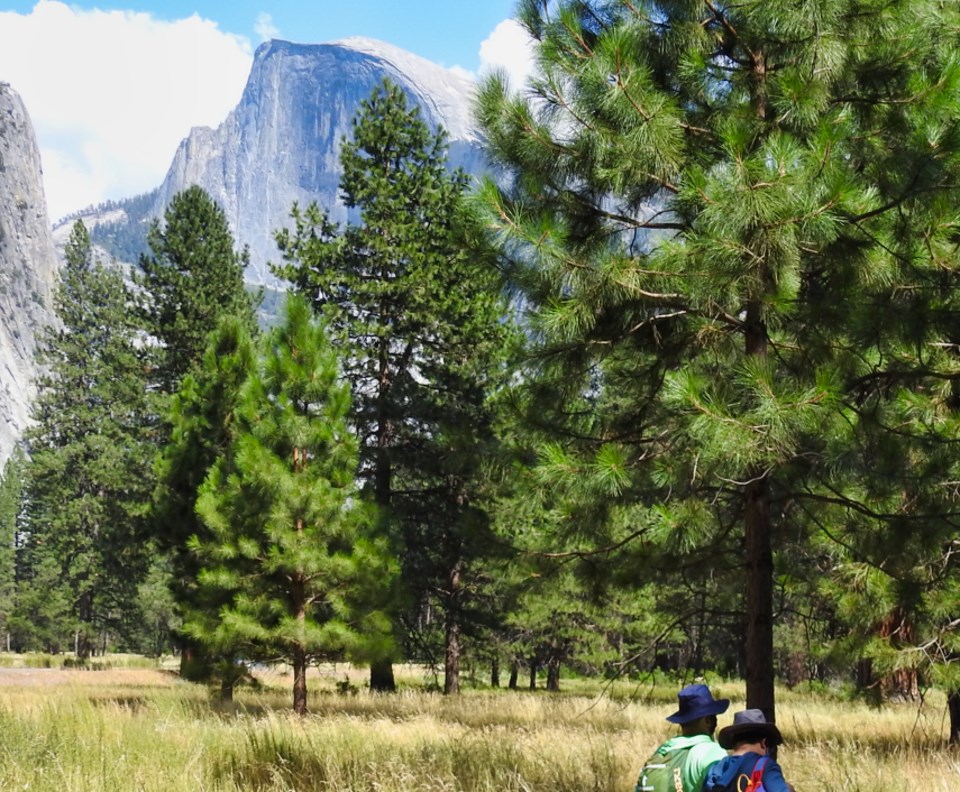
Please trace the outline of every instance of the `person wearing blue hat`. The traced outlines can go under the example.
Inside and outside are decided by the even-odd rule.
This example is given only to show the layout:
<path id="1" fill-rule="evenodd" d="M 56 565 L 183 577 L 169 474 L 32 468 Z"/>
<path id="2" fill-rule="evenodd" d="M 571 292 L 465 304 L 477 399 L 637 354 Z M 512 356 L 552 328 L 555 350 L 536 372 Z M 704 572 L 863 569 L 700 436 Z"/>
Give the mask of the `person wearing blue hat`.
<path id="1" fill-rule="evenodd" d="M 665 719 L 681 726 L 681 735 L 669 739 L 658 748 L 642 768 L 634 792 L 700 792 L 709 768 L 727 756 L 726 751 L 715 742 L 713 737 L 717 724 L 717 716 L 725 712 L 729 706 L 729 699 L 714 699 L 708 687 L 702 683 L 685 686 L 678 694 L 678 710 Z"/>

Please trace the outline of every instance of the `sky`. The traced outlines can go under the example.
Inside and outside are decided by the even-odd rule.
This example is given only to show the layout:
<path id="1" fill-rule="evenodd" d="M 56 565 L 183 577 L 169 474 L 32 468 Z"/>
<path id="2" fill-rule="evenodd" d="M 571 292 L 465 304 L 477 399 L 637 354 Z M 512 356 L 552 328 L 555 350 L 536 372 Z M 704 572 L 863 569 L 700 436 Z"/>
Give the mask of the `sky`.
<path id="1" fill-rule="evenodd" d="M 193 126 L 218 126 L 239 101 L 257 45 L 271 38 L 316 44 L 356 35 L 383 40 L 449 68 L 477 75 L 494 68 L 505 69 L 519 85 L 530 64 L 528 41 L 512 18 L 516 0 L 257 0 L 121 2 L 61 2 L 57 0 L 0 1 L 0 78 L 21 96 L 33 123 L 41 154 L 44 186 L 51 222 L 86 206 L 147 192 L 161 183 L 178 145 Z"/>

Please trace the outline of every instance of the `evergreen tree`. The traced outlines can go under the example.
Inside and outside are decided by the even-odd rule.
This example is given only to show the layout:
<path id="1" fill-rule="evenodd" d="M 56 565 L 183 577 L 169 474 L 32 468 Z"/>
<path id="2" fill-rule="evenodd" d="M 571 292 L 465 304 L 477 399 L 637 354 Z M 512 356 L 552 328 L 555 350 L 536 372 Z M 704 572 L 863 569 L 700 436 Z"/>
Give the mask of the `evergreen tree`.
<path id="1" fill-rule="evenodd" d="M 180 404 L 170 403 L 188 375 L 200 366 L 209 338 L 224 317 L 234 317 L 239 326 L 235 332 L 256 333 L 253 301 L 244 286 L 244 271 L 248 261 L 247 251 L 237 252 L 223 211 L 201 187 L 194 185 L 174 196 L 165 212 L 163 223 L 154 222 L 147 235 L 151 253 L 140 257 L 140 283 L 146 295 L 143 320 L 148 333 L 157 341 L 152 377 L 159 420 L 155 438 L 160 454 L 157 464 L 158 486 L 150 520 L 160 549 L 170 556 L 173 591 L 180 607 L 186 611 L 195 605 L 189 596 L 195 585 L 195 569 L 185 543 L 191 535 L 202 531 L 193 512 L 198 489 L 223 441 L 223 421 L 229 421 L 232 407 L 229 382 L 192 383 L 181 396 Z M 181 636 L 181 671 L 187 678 L 202 678 L 211 672 L 206 660 Z M 220 352 L 231 357 L 245 354 L 240 348 Z M 232 344 L 221 334 L 219 344 Z M 225 370 L 222 374 L 228 381 L 232 373 Z M 214 389 L 210 394 L 201 392 L 207 387 Z M 239 361 L 241 374 L 246 362 Z"/>
<path id="2" fill-rule="evenodd" d="M 337 230 L 314 204 L 304 212 L 294 207 L 295 230 L 278 233 L 278 243 L 287 263 L 276 271 L 312 299 L 344 351 L 344 372 L 355 393 L 353 420 L 360 438 L 361 472 L 402 565 L 409 619 L 429 601 L 445 614 L 445 689 L 452 693 L 459 689 L 459 643 L 478 560 L 491 548 L 480 464 L 494 439 L 486 397 L 496 380 L 508 336 L 496 273 L 476 222 L 468 216 L 464 204 L 465 174 L 446 171 L 446 134 L 431 132 L 399 87 L 385 82 L 362 105 L 353 123 L 353 138 L 343 143 L 341 192 L 348 208 L 359 210 L 360 222 Z M 387 662 L 372 668 L 371 685 L 378 689 L 393 689 L 392 672 Z"/>
<path id="3" fill-rule="evenodd" d="M 146 291 L 145 321 L 147 330 L 160 344 L 156 381 L 162 394 L 173 394 L 186 373 L 199 362 L 206 347 L 207 336 L 216 327 L 220 316 L 230 315 L 238 317 L 251 332 L 256 327 L 252 300 L 245 290 L 243 276 L 248 260 L 247 251 L 237 252 L 223 211 L 201 187 L 193 185 L 173 197 L 165 212 L 163 223 L 155 220 L 148 233 L 149 255 L 142 255 L 139 262 L 142 273 L 140 283 Z"/>
<path id="4" fill-rule="evenodd" d="M 18 520 L 22 507 L 23 500 L 22 495 L 26 462 L 22 450 L 17 447 L 4 465 L 2 478 L 0 478 L 0 642 L 0 648 L 10 649 L 10 619 L 14 610 L 16 599 L 16 550 L 18 531 Z"/>
<path id="5" fill-rule="evenodd" d="M 234 316 L 225 316 L 211 335 L 201 365 L 185 376 L 178 391 L 172 398 L 167 420 L 171 428 L 170 439 L 156 462 L 157 482 L 152 504 L 158 543 L 168 556 L 171 589 L 180 617 L 195 620 L 205 611 L 215 616 L 221 604 L 208 590 L 198 586 L 199 560 L 188 546 L 192 537 L 204 544 L 211 539 L 210 533 L 195 510 L 200 487 L 215 462 L 227 453 L 235 432 L 240 391 L 254 364 L 255 353 L 252 339 L 243 322 Z M 229 697 L 235 665 L 228 657 L 218 662 L 181 634 L 181 675 L 189 679 L 202 679 L 211 675 L 216 665 L 225 675 L 222 679 L 224 696 Z"/>
<path id="6" fill-rule="evenodd" d="M 294 671 L 293 704 L 296 713 L 307 713 L 306 669 L 310 661 L 343 657 L 363 645 L 366 636 L 375 636 L 384 629 L 377 612 L 356 607 L 382 567 L 375 545 L 364 540 L 361 530 L 367 515 L 356 494 L 357 445 L 348 425 L 350 402 L 349 387 L 340 383 L 337 357 L 305 300 L 290 299 L 284 324 L 267 337 L 263 359 L 247 381 L 237 416 L 239 426 L 227 454 L 214 465 L 202 487 L 197 507 L 210 532 L 210 542 L 194 541 L 194 547 L 206 561 L 199 580 L 205 585 L 231 594 L 214 624 L 204 620 L 190 624 L 198 636 L 219 650 L 242 648 L 249 656 L 291 662 Z"/>
<path id="7" fill-rule="evenodd" d="M 76 221 L 65 249 L 66 259 L 55 296 L 55 310 L 59 324 L 46 330 L 37 356 L 45 372 L 38 380 L 38 395 L 33 407 L 34 425 L 25 433 L 30 455 L 26 504 L 27 552 L 34 565 L 30 577 L 56 566 L 60 580 L 71 593 L 73 612 L 79 626 L 76 642 L 80 657 L 90 654 L 96 630 L 108 625 L 122 633 L 136 617 L 132 610 L 137 586 L 145 571 L 149 550 L 144 540 L 143 511 L 149 489 L 146 389 L 133 310 L 134 300 L 120 273 L 93 261 L 89 237 L 81 221 Z"/>
<path id="8" fill-rule="evenodd" d="M 538 366 L 526 405 L 540 426 L 552 422 L 557 440 L 541 455 L 556 487 L 568 493 L 580 548 L 625 558 L 638 569 L 721 575 L 728 586 L 742 581 L 746 703 L 773 718 L 774 549 L 819 535 L 893 577 L 910 582 L 933 546 L 955 533 L 956 421 L 952 386 L 958 373 L 954 334 L 956 213 L 953 196 L 958 174 L 956 34 L 960 11 L 955 4 L 905 1 L 837 0 L 730 2 L 523 1 L 519 15 L 538 46 L 538 72 L 525 96 L 510 95 L 502 78 L 487 79 L 477 107 L 493 156 L 513 177 L 485 189 L 490 219 L 530 313 Z"/>

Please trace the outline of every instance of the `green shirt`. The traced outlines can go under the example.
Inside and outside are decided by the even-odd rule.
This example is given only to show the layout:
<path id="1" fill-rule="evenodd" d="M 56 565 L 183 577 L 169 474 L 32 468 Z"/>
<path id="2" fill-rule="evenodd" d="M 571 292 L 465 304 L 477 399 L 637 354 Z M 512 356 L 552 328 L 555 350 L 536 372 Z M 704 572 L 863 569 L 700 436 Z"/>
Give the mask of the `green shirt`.
<path id="1" fill-rule="evenodd" d="M 727 752 L 716 743 L 710 735 L 696 735 L 694 736 L 677 736 L 666 741 L 661 747 L 666 754 L 683 748 L 690 747 L 681 770 L 681 776 L 684 792 L 700 792 L 709 768 L 716 762 L 727 757 Z"/>

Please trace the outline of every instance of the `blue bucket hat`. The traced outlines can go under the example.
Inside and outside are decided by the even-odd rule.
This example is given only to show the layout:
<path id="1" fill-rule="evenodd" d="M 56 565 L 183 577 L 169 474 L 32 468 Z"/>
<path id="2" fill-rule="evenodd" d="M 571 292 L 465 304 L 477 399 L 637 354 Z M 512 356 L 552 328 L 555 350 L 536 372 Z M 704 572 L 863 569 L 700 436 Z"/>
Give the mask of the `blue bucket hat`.
<path id="1" fill-rule="evenodd" d="M 729 699 L 714 699 L 708 687 L 702 684 L 693 684 L 685 687 L 678 693 L 679 708 L 677 712 L 667 717 L 666 720 L 673 723 L 681 724 L 696 720 L 705 716 L 723 714 L 729 706 Z"/>

